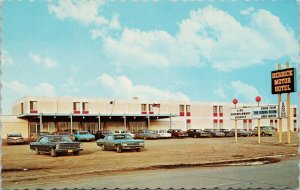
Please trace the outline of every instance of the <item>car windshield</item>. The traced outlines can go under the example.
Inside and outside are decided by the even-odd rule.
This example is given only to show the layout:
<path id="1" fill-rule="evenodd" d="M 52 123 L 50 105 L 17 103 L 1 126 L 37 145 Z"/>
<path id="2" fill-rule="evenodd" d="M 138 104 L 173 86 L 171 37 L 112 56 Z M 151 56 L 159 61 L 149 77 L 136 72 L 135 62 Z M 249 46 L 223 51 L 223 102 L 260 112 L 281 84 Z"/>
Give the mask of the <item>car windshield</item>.
<path id="1" fill-rule="evenodd" d="M 81 135 L 84 134 L 89 134 L 89 132 L 87 131 L 82 131 L 78 133 Z"/>
<path id="2" fill-rule="evenodd" d="M 152 130 L 149 130 L 148 133 L 156 133 Z"/>
<path id="3" fill-rule="evenodd" d="M 51 142 L 63 142 L 61 141 L 66 142 L 71 142 L 73 141 L 66 136 L 51 136 L 53 137 L 48 137 L 48 141 Z"/>
<path id="4" fill-rule="evenodd" d="M 197 129 L 196 132 L 201 132 L 202 130 L 201 129 Z"/>
<path id="5" fill-rule="evenodd" d="M 167 133 L 167 131 L 165 130 L 160 130 L 159 133 Z"/>
<path id="6" fill-rule="evenodd" d="M 60 132 L 56 134 L 60 135 L 69 135 L 69 133 L 67 132 Z"/>
<path id="7" fill-rule="evenodd" d="M 6 136 L 11 137 L 22 137 L 22 135 L 17 133 L 13 134 L 9 134 Z"/>
<path id="8" fill-rule="evenodd" d="M 133 138 L 129 135 L 114 135 L 114 139 L 131 139 Z"/>

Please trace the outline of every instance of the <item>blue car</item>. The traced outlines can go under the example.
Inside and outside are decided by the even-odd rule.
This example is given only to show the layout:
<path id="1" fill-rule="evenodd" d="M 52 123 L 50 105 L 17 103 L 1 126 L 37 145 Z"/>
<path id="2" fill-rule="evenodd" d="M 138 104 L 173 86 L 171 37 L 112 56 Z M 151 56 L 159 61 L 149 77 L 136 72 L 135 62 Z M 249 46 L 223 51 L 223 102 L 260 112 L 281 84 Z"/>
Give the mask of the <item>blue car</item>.
<path id="1" fill-rule="evenodd" d="M 95 140 L 95 136 L 92 134 L 91 134 L 87 131 L 76 131 L 75 135 L 74 133 L 75 141 L 90 141 Z"/>

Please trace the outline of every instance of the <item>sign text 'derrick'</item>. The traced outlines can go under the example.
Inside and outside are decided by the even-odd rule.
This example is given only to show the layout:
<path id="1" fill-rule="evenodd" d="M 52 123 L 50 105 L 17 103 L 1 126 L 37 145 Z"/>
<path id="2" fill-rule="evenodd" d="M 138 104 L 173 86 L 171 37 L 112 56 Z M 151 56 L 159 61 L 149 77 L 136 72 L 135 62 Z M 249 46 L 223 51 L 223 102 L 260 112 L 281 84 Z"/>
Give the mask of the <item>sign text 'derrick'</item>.
<path id="1" fill-rule="evenodd" d="M 295 83 L 296 77 L 296 72 L 295 68 L 290 68 L 286 69 L 274 71 L 271 72 L 272 86 L 272 94 L 277 94 L 295 92 L 296 90 L 296 81 Z"/>

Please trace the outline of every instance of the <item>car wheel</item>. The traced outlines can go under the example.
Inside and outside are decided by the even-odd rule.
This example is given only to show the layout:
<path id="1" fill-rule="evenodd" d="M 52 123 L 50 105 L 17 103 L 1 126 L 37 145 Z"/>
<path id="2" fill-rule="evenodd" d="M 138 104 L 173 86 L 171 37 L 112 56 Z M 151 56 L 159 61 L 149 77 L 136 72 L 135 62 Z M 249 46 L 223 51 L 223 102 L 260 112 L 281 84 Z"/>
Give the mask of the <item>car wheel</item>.
<path id="1" fill-rule="evenodd" d="M 116 150 L 119 154 L 120 153 L 122 152 L 121 146 L 119 145 L 117 145 Z"/>
<path id="2" fill-rule="evenodd" d="M 265 136 L 265 133 L 264 132 L 260 135 Z"/>
<path id="3" fill-rule="evenodd" d="M 78 156 L 79 155 L 79 151 L 75 151 L 77 152 L 73 152 L 73 155 Z"/>
<path id="4" fill-rule="evenodd" d="M 197 138 L 197 135 L 194 135 L 194 138 Z"/>
<path id="5" fill-rule="evenodd" d="M 137 151 L 135 152 L 140 152 L 142 150 L 139 148 L 135 150 Z"/>
<path id="6" fill-rule="evenodd" d="M 52 157 L 56 157 L 57 155 L 57 154 L 54 148 L 51 148 L 50 153 Z"/>
<path id="7" fill-rule="evenodd" d="M 75 141 L 79 141 L 78 140 L 75 136 Z"/>
<path id="8" fill-rule="evenodd" d="M 107 150 L 104 144 L 103 146 L 102 144 L 101 149 L 102 147 L 102 151 L 106 151 Z"/>
<path id="9" fill-rule="evenodd" d="M 38 155 L 41 153 L 38 151 L 38 148 L 35 148 L 35 152 L 37 156 Z"/>

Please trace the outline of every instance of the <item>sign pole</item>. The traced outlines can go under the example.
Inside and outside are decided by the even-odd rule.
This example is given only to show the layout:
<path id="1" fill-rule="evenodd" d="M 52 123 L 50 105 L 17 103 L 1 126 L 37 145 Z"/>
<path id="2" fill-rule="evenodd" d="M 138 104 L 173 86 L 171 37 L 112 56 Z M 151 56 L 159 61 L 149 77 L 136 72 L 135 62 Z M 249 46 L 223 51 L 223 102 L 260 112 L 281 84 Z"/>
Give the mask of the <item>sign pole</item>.
<path id="1" fill-rule="evenodd" d="M 290 133 L 291 135 L 290 131 L 291 133 L 290 128 L 290 93 L 287 93 L 287 141 L 289 145 L 290 143 Z M 286 66 L 286 68 L 289 68 L 289 64 L 287 61 Z"/>
<path id="2" fill-rule="evenodd" d="M 279 142 L 281 145 L 283 141 L 282 140 L 282 120 L 280 116 L 280 114 L 278 114 L 279 124 L 279 132 L 278 130 L 279 134 Z M 278 97 L 278 105 L 280 105 L 281 99 L 281 95 L 279 92 Z M 278 65 L 278 70 L 282 69 L 281 68 L 281 66 L 279 63 Z M 280 106 L 278 106 L 278 113 L 280 113 Z"/>
<path id="3" fill-rule="evenodd" d="M 258 143 L 259 145 L 261 141 L 260 138 L 260 119 L 258 119 Z M 258 108 L 259 107 L 259 103 L 261 100 L 262 99 L 258 96 L 257 95 L 256 100 L 258 104 Z"/>
<path id="4" fill-rule="evenodd" d="M 235 138 L 234 142 L 237 143 L 237 119 L 235 119 Z M 237 98 L 236 100 L 235 98 L 233 101 L 234 106 L 235 104 L 235 108 L 236 110 L 236 105 L 238 102 Z"/>

